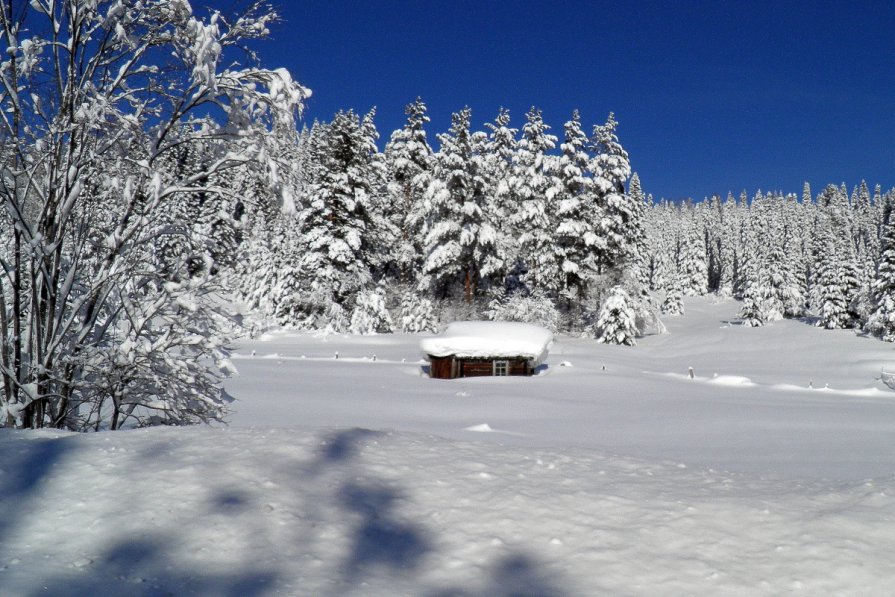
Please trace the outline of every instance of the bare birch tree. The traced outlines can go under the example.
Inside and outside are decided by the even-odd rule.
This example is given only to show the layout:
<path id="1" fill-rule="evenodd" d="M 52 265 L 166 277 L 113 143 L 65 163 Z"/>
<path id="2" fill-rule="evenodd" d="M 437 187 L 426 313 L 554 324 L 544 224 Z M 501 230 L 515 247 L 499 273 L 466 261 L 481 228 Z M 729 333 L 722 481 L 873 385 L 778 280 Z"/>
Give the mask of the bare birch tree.
<path id="1" fill-rule="evenodd" d="M 215 12 L 200 17 L 186 0 L 0 0 L 0 241 L 0 328 L 1 424 L 29 427 L 53 426 L 81 430 L 119 427 L 126 424 L 181 424 L 219 418 L 227 408 L 213 365 L 219 348 L 218 321 L 210 295 L 213 288 L 211 267 L 185 269 L 158 266 L 154 251 L 163 236 L 177 233 L 163 216 L 188 194 L 228 192 L 222 174 L 232 168 L 258 162 L 275 186 L 278 167 L 267 144 L 273 127 L 291 125 L 309 91 L 294 82 L 287 71 L 259 68 L 243 44 L 265 36 L 276 15 L 266 4 L 255 3 L 243 14 L 229 18 Z M 204 155 L 192 169 L 171 169 L 169 156 L 192 146 Z"/>

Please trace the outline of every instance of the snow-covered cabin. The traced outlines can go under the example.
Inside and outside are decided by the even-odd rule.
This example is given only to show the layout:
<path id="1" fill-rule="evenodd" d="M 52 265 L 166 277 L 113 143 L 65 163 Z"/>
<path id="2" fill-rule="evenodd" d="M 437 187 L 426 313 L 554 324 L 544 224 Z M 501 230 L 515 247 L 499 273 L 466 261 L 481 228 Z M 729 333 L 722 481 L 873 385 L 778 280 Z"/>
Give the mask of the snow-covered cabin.
<path id="1" fill-rule="evenodd" d="M 423 354 L 430 362 L 429 374 L 431 378 L 450 379 L 479 376 L 530 376 L 546 358 L 553 336 L 550 331 L 537 325 L 515 322 L 470 321 L 450 323 L 441 335 L 421 340 L 420 346 Z"/>

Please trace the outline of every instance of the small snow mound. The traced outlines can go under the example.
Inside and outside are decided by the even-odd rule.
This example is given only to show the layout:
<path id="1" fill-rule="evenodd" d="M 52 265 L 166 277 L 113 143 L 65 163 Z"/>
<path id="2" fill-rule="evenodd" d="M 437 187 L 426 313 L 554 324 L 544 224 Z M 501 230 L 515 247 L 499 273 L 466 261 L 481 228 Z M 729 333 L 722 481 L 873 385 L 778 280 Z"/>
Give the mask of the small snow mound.
<path id="1" fill-rule="evenodd" d="M 481 423 L 483 424 L 473 425 L 463 429 L 467 431 L 478 432 L 491 432 L 495 431 L 490 427 L 490 425 L 486 423 Z"/>
<path id="2" fill-rule="evenodd" d="M 563 361 L 558 365 L 561 367 L 572 367 L 573 365 L 568 361 Z"/>
<path id="3" fill-rule="evenodd" d="M 742 376 L 728 375 L 720 375 L 712 378 L 709 382 L 727 386 L 754 386 L 755 384 L 751 379 Z"/>
<path id="4" fill-rule="evenodd" d="M 781 383 L 783 384 L 777 384 L 770 386 L 774 389 L 786 391 L 791 391 L 812 390 L 814 389 L 812 385 L 808 384 L 800 386 L 793 384 Z"/>

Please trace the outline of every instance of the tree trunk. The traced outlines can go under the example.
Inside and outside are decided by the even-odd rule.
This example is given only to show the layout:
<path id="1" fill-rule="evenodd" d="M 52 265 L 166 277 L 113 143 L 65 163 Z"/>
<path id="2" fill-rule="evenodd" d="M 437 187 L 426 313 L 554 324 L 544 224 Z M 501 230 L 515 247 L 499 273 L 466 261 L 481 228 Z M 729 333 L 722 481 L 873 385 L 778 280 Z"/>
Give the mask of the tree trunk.
<path id="1" fill-rule="evenodd" d="M 467 269 L 465 277 L 464 290 L 465 300 L 468 305 L 472 305 L 473 291 L 472 269 Z"/>

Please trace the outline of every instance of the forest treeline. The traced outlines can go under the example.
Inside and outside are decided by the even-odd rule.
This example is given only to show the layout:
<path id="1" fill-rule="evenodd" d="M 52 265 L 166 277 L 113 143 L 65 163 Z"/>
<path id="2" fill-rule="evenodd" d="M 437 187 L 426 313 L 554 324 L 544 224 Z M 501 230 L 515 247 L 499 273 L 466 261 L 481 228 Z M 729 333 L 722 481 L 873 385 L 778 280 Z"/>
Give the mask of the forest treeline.
<path id="1" fill-rule="evenodd" d="M 618 138 L 614 115 L 585 133 L 577 111 L 564 125 L 558 138 L 533 107 L 517 129 L 504 109 L 480 131 L 471 130 L 469 109 L 454 113 L 450 130 L 437 135 L 438 152 L 428 144 L 426 105 L 419 99 L 406 107 L 407 125 L 391 134 L 380 153 L 372 112 L 361 117 L 348 110 L 302 131 L 295 142 L 292 190 L 287 208 L 256 212 L 246 220 L 239 259 L 232 265 L 232 286 L 251 306 L 283 325 L 352 333 L 435 330 L 440 322 L 463 318 L 510 319 L 538 323 L 559 331 L 587 334 L 606 342 L 630 344 L 642 333 L 663 328 L 658 316 L 682 313 L 682 297 L 712 293 L 743 300 L 742 323 L 753 327 L 785 317 L 805 317 L 826 328 L 858 328 L 890 341 L 895 337 L 888 231 L 894 195 L 862 183 L 849 193 L 845 186 L 829 185 L 815 197 L 806 182 L 801 197 L 777 192 L 712 198 L 699 202 L 657 202 L 644 191 Z"/>

